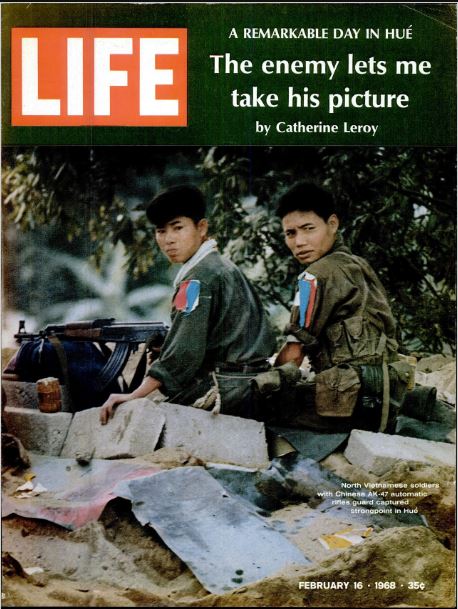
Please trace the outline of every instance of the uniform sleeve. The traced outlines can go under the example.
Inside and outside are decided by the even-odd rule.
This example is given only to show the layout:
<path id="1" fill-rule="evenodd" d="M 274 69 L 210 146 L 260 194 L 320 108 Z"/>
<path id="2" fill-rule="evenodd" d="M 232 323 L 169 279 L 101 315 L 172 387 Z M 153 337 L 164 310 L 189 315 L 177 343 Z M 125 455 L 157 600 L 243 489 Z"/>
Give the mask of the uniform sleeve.
<path id="1" fill-rule="evenodd" d="M 307 272 L 300 276 L 298 280 L 298 287 L 287 332 L 294 335 L 303 343 L 306 349 L 312 350 L 317 347 L 321 332 L 334 312 L 344 304 L 350 304 L 352 300 L 359 298 L 357 287 L 345 278 L 340 276 L 337 268 L 331 273 Z"/>
<path id="2" fill-rule="evenodd" d="M 181 283 L 173 299 L 172 316 L 172 324 L 162 348 L 160 357 L 151 367 L 148 374 L 162 383 L 164 394 L 171 395 L 177 393 L 193 381 L 197 372 L 202 365 L 206 353 L 208 333 L 211 321 L 212 301 L 212 291 L 210 286 L 198 280 L 190 280 Z"/>

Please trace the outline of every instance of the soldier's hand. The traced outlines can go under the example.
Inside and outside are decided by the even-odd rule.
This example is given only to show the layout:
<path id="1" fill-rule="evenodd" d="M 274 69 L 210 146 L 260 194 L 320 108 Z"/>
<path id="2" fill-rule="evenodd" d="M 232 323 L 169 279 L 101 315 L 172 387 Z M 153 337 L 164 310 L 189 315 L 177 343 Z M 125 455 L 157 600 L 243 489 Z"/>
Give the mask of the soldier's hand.
<path id="1" fill-rule="evenodd" d="M 115 407 L 120 404 L 124 402 L 129 401 L 131 398 L 130 394 L 111 394 L 104 404 L 102 405 L 99 416 L 101 425 L 105 425 L 112 416 L 113 416 Z"/>

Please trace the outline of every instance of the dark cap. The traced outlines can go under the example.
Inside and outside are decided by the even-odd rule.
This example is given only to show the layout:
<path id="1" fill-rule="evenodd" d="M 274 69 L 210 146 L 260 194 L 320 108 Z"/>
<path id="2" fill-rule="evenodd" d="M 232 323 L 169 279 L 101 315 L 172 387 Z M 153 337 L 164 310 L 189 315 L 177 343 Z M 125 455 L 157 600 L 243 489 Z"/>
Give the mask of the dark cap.
<path id="1" fill-rule="evenodd" d="M 196 223 L 200 220 L 205 217 L 206 207 L 206 203 L 203 195 L 199 188 L 189 184 L 185 184 L 171 187 L 161 191 L 155 195 L 146 210 L 147 217 L 155 226 L 162 226 L 171 220 L 179 216 L 184 216 L 190 218 Z"/>

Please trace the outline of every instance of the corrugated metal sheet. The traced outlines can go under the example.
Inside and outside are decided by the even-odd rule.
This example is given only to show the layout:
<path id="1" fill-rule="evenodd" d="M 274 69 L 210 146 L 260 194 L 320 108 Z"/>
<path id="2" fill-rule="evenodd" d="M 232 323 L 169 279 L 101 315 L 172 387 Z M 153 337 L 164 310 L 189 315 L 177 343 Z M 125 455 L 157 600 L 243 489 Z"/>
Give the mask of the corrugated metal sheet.
<path id="1" fill-rule="evenodd" d="M 228 493 L 206 470 L 200 467 L 183 467 L 159 473 L 153 476 L 121 483 L 115 490 L 117 494 L 132 501 L 132 509 L 140 523 L 152 526 L 163 540 L 188 566 L 206 589 L 214 593 L 221 593 L 267 577 L 291 564 L 307 565 L 311 563 L 299 549 L 271 527 L 251 509 Z"/>

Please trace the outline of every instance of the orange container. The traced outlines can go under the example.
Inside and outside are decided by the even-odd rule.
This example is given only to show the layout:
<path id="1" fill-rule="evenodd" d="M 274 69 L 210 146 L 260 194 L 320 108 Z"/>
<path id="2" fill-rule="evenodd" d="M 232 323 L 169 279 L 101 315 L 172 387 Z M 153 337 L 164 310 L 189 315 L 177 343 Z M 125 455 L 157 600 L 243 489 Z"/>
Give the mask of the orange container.
<path id="1" fill-rule="evenodd" d="M 39 379 L 36 383 L 38 397 L 39 409 L 41 412 L 52 413 L 61 411 L 62 402 L 60 385 L 58 379 L 53 377 L 48 377 L 43 379 Z"/>

